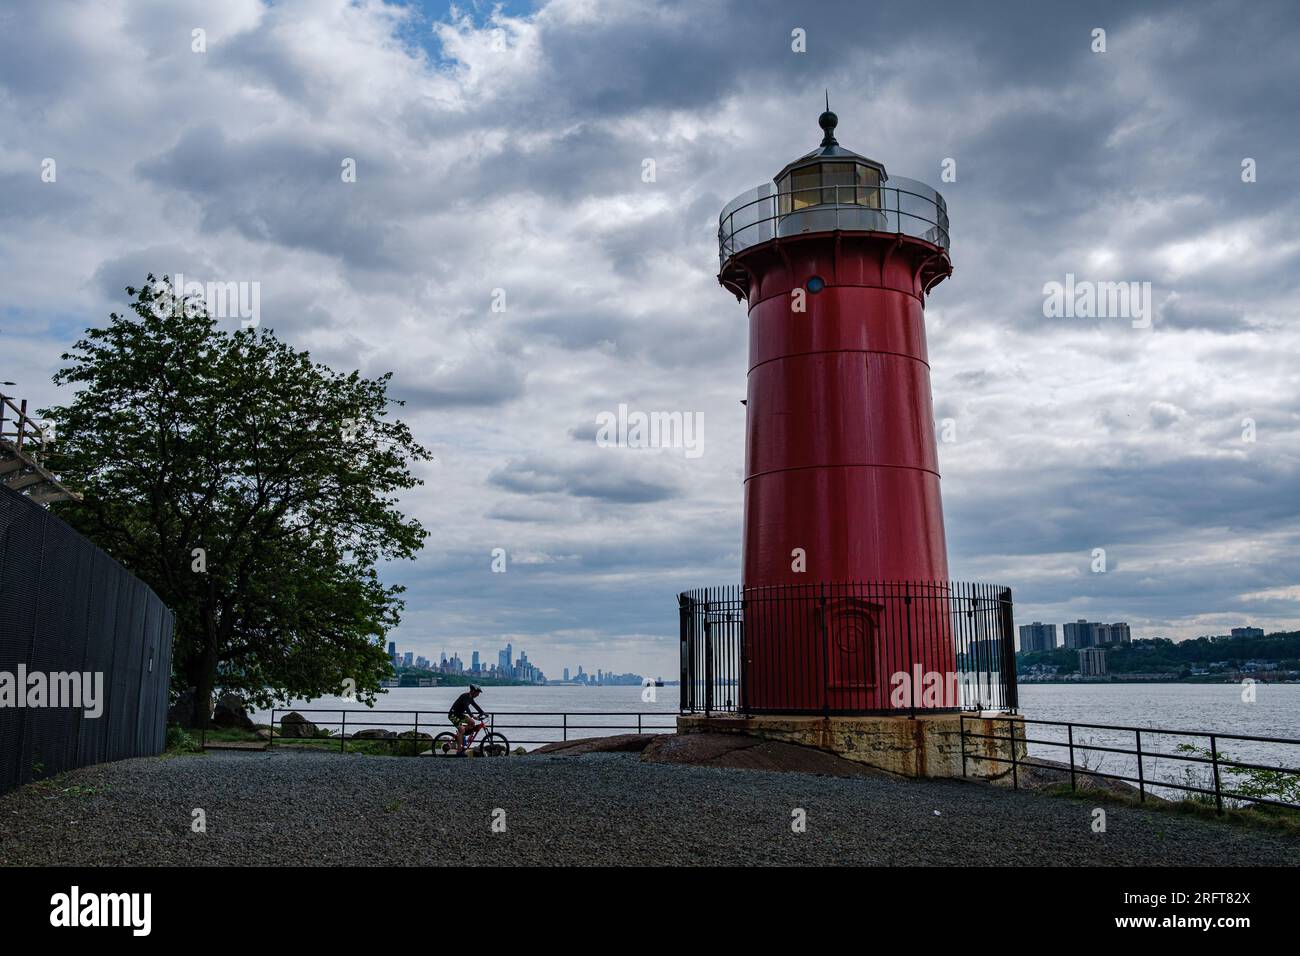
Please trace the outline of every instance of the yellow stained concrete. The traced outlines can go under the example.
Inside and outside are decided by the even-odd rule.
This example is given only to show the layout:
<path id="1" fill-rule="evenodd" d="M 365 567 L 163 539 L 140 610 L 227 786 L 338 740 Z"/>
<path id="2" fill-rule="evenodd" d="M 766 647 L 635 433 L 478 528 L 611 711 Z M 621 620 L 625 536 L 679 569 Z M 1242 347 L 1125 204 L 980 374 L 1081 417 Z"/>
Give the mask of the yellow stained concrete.
<path id="1" fill-rule="evenodd" d="M 885 771 L 913 777 L 962 777 L 961 714 L 934 714 L 916 716 L 841 716 L 825 717 L 764 715 L 751 717 L 686 715 L 677 717 L 678 733 L 735 733 L 818 748 Z M 965 714 L 968 753 L 1011 760 L 1011 736 L 1013 726 L 1017 761 L 1027 754 L 1022 717 L 1000 714 Z M 1011 773 L 1011 763 L 998 763 L 966 757 L 966 776 L 993 779 Z M 985 740 L 973 735 L 995 736 L 1009 739 Z"/>

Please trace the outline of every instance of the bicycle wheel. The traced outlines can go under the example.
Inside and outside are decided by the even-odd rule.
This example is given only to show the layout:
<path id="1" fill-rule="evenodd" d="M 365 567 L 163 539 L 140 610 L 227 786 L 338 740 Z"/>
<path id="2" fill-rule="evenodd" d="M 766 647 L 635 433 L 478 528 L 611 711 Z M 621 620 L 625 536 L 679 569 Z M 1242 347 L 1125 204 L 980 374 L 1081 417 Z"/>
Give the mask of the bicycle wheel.
<path id="1" fill-rule="evenodd" d="M 509 754 L 509 744 L 507 738 L 500 732 L 489 732 L 480 742 L 477 747 L 480 756 L 505 756 Z"/>
<path id="2" fill-rule="evenodd" d="M 432 745 L 432 752 L 435 757 L 455 757 L 457 752 L 457 745 L 456 734 L 449 732 L 444 732 L 437 735 L 434 739 Z"/>

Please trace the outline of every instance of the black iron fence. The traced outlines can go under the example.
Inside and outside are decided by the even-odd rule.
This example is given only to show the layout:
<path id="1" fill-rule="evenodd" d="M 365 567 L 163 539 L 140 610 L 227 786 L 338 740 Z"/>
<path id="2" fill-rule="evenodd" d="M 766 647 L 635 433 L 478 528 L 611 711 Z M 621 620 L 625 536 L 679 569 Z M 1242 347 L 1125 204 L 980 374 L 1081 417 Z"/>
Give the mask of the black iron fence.
<path id="1" fill-rule="evenodd" d="M 708 588 L 679 594 L 680 628 L 681 709 L 682 713 L 852 715 L 1003 710 L 1015 712 L 1017 705 L 1011 589 L 990 584 L 944 582 L 881 582 Z"/>
<path id="2" fill-rule="evenodd" d="M 1019 788 L 1021 772 L 1029 769 L 1068 770 L 1071 789 L 1077 789 L 1079 778 L 1093 777 L 1136 785 L 1140 800 L 1166 794 L 1211 802 L 1221 814 L 1227 801 L 1300 809 L 1300 767 L 1237 759 L 1231 753 L 1246 747 L 1279 749 L 1300 747 L 1300 739 L 1224 733 L 1002 717 L 991 718 L 993 723 L 1006 722 L 1005 734 L 982 734 L 967 729 L 965 716 L 961 721 L 963 776 L 970 762 L 981 761 L 1005 765 L 1011 772 L 1013 786 Z M 1010 757 L 993 756 L 967 748 L 967 741 L 1005 741 Z M 1066 762 L 1051 762 L 1040 754 L 1019 758 L 1018 743 L 1067 756 Z M 1029 726 L 1053 728 L 1055 738 L 1029 737 Z M 1102 768 L 1107 757 L 1120 757 L 1121 765 L 1111 772 Z M 1300 762 L 1300 751 L 1290 750 L 1290 764 Z M 1124 745 L 1131 736 L 1132 746 Z"/>
<path id="3" fill-rule="evenodd" d="M 422 752 L 433 737 L 452 728 L 445 711 L 421 711 L 386 709 L 273 708 L 270 712 L 271 737 L 267 745 L 312 741 L 318 747 L 322 741 L 338 745 L 339 752 L 347 752 L 348 743 L 375 743 L 387 746 L 396 754 Z M 577 739 L 615 734 L 672 733 L 676 728 L 676 714 L 670 712 L 620 711 L 496 711 L 488 715 L 488 730 L 505 734 L 511 746 L 531 747 Z M 316 737 L 284 736 L 284 718 L 294 712 L 312 723 L 322 733 Z M 380 736 L 366 732 L 379 731 L 386 735 Z M 201 744 L 208 745 L 205 735 Z"/>
<path id="4" fill-rule="evenodd" d="M 23 701 L 0 707 L 0 792 L 41 777 L 88 764 L 159 753 L 163 750 L 171 663 L 173 615 L 152 590 L 98 547 L 24 496 L 0 486 L 0 671 L 6 672 Z"/>

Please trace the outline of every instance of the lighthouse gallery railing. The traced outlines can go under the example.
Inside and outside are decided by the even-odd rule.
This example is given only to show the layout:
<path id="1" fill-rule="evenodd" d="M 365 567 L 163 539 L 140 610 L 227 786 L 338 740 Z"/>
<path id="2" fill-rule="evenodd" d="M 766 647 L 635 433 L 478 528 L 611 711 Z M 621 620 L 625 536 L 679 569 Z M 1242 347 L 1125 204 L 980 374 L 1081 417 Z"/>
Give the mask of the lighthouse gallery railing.
<path id="1" fill-rule="evenodd" d="M 1011 590 L 993 584 L 942 582 L 865 582 L 705 588 L 679 594 L 682 713 L 725 714 L 787 713 L 811 715 L 892 714 L 997 710 L 1014 712 L 1018 709 Z"/>
<path id="2" fill-rule="evenodd" d="M 831 185 L 779 191 L 775 183 L 766 183 L 737 196 L 723 209 L 719 219 L 719 256 L 721 265 L 737 253 L 777 237 L 836 230 L 884 232 L 912 236 L 946 249 L 950 247 L 948 210 L 943 196 L 923 183 L 902 177 L 890 177 L 886 186 Z"/>

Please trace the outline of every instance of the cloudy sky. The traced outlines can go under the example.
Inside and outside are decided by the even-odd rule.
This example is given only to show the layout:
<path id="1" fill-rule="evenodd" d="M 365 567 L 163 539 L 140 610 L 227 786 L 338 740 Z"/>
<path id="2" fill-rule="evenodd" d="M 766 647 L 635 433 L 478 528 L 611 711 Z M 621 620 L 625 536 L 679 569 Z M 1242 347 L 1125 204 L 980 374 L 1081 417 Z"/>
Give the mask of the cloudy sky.
<path id="1" fill-rule="evenodd" d="M 675 674 L 677 590 L 739 580 L 746 310 L 716 284 L 716 227 L 721 206 L 815 145 L 823 90 L 829 88 L 842 143 L 941 189 L 950 205 L 955 273 L 927 303 L 935 416 L 954 420 L 957 440 L 939 446 L 952 576 L 1013 586 L 1018 621 L 1129 620 L 1135 636 L 1191 637 L 1251 621 L 1269 628 L 1300 626 L 1300 324 L 1297 320 L 1300 12 L 1289 3 L 1021 3 L 555 2 L 496 6 L 302 0 L 10 2 L 0 13 L 0 376 L 38 405 L 67 400 L 49 383 L 62 349 L 124 302 L 122 287 L 153 273 L 260 284 L 262 323 L 332 367 L 393 374 L 404 415 L 436 458 L 404 505 L 433 532 L 420 559 L 386 572 L 410 590 L 398 645 L 424 653 L 494 651 L 509 639 L 554 677 L 565 666 Z M 703 413 L 705 453 L 596 447 L 595 418 L 618 407 Z M 1044 317 L 1043 285 L 1070 274 L 1081 280 L 1151 282 L 1155 321 Z M 509 571 L 491 573 L 492 549 L 506 549 Z M 1093 549 L 1106 549 L 1107 572 L 1092 573 Z M 343 160 L 356 160 L 356 183 L 343 183 Z M 806 53 L 792 50 L 792 30 L 806 31 Z M 944 159 L 955 160 L 956 181 L 941 182 Z M 55 159 L 56 181 L 42 181 L 43 160 Z"/>

